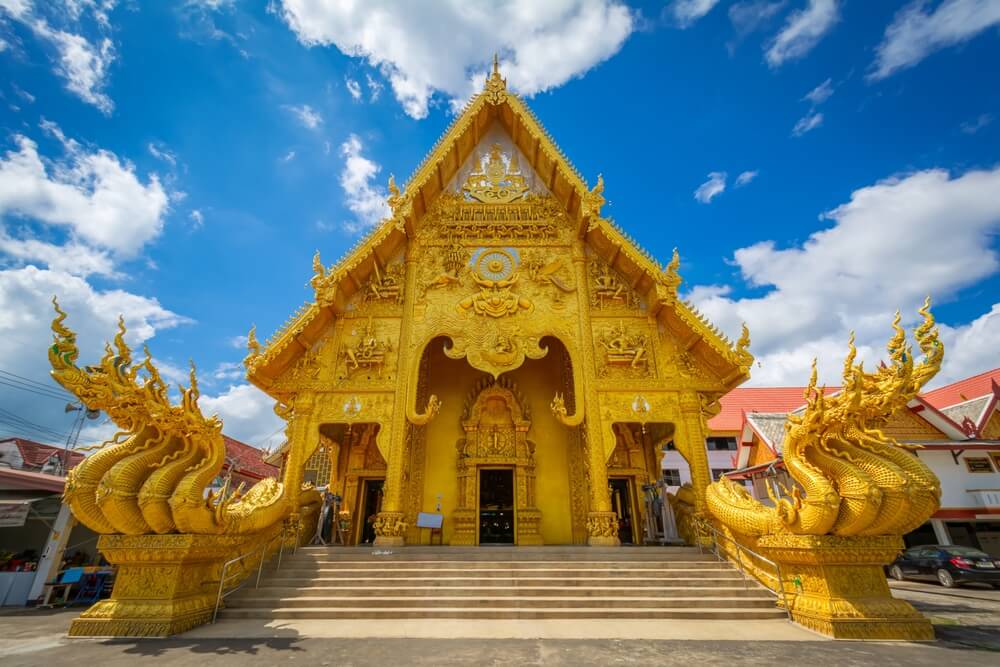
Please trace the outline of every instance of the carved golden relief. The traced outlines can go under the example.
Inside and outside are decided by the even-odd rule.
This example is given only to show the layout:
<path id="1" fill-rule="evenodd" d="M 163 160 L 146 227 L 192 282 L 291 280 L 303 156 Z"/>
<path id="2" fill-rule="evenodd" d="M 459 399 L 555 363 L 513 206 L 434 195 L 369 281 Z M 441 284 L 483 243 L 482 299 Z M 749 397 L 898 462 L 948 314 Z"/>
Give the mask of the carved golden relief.
<path id="1" fill-rule="evenodd" d="M 436 267 L 425 265 L 425 277 L 422 281 L 422 293 L 425 298 L 429 290 L 451 287 L 462 283 L 463 272 L 467 267 L 470 258 L 469 251 L 453 236 L 442 253 L 441 262 L 442 271 L 438 273 L 433 273 Z"/>
<path id="2" fill-rule="evenodd" d="M 484 161 L 481 156 L 477 156 L 475 168 L 470 172 L 462 186 L 462 192 L 472 199 L 485 203 L 494 203 L 505 204 L 521 198 L 530 190 L 525 178 L 521 171 L 516 151 L 508 155 L 503 154 L 500 144 L 494 143 Z"/>
<path id="3" fill-rule="evenodd" d="M 621 308 L 632 310 L 641 306 L 641 302 L 635 293 L 608 264 L 598 258 L 591 259 L 589 271 L 591 277 L 590 294 L 592 307 L 599 309 Z"/>
<path id="4" fill-rule="evenodd" d="M 404 266 L 402 262 L 395 262 L 380 270 L 377 261 L 371 276 L 365 284 L 364 293 L 364 304 L 381 301 L 387 301 L 397 303 L 402 303 L 403 299 Z"/>
<path id="5" fill-rule="evenodd" d="M 478 315 L 496 318 L 502 318 L 523 311 L 531 312 L 534 308 L 532 302 L 513 292 L 512 287 L 518 283 L 517 262 L 511 253 L 505 250 L 497 249 L 483 252 L 478 259 L 472 274 L 474 282 L 480 286 L 480 292 L 459 302 L 458 307 L 461 311 L 471 311 Z"/>
<path id="6" fill-rule="evenodd" d="M 644 322 L 637 322 L 631 326 L 639 326 L 640 330 L 629 329 L 623 320 L 619 320 L 616 324 L 606 328 L 594 337 L 596 348 L 603 353 L 597 368 L 598 376 L 604 378 L 637 378 L 652 377 L 656 375 L 655 361 L 648 336 L 640 329 L 646 327 Z"/>
<path id="7" fill-rule="evenodd" d="M 352 345 L 344 345 L 343 354 L 348 376 L 362 368 L 370 370 L 375 369 L 381 378 L 382 369 L 385 363 L 387 354 L 392 350 L 392 342 L 387 339 L 379 340 L 373 318 L 369 318 L 365 324 L 357 332 L 351 331 L 355 338 Z"/>
<path id="8" fill-rule="evenodd" d="M 426 242 L 443 239 L 453 243 L 457 240 L 469 243 L 492 243 L 517 242 L 523 244 L 535 244 L 551 242 L 559 239 L 569 242 L 570 226 L 565 212 L 557 201 L 551 197 L 527 193 L 521 199 L 504 204 L 486 204 L 475 201 L 467 201 L 462 194 L 444 192 L 433 202 L 417 237 Z"/>

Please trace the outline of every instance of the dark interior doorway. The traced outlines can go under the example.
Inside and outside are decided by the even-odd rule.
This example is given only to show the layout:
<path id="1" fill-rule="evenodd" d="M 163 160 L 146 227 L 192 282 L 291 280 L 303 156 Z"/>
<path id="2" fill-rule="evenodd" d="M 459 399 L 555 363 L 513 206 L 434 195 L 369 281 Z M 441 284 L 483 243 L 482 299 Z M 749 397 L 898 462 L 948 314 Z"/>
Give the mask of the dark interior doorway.
<path id="1" fill-rule="evenodd" d="M 362 517 L 364 522 L 362 527 L 360 544 L 373 544 L 375 537 L 374 522 L 377 515 L 381 509 L 384 481 L 383 479 L 369 479 L 364 481 L 363 490 L 363 512 Z"/>
<path id="2" fill-rule="evenodd" d="M 632 504 L 631 484 L 629 478 L 613 478 L 608 481 L 610 482 L 612 507 L 618 516 L 618 536 L 621 544 L 634 544 L 634 514 Z"/>
<path id="3" fill-rule="evenodd" d="M 514 490 L 512 469 L 484 469 L 480 471 L 479 490 L 479 544 L 514 544 Z"/>

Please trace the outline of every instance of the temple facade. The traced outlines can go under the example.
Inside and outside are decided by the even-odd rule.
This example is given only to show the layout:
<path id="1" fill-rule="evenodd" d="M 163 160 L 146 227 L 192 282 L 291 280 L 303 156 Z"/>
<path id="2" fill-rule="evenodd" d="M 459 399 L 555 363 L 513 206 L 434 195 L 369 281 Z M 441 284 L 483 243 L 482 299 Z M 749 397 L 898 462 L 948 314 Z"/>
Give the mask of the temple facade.
<path id="1" fill-rule="evenodd" d="M 416 525 L 419 512 L 443 515 L 443 544 L 614 544 L 642 541 L 642 485 L 659 480 L 662 451 L 668 444 L 689 462 L 695 503 L 702 507 L 711 472 L 705 448 L 706 420 L 718 410 L 718 398 L 748 378 L 751 361 L 747 331 L 731 343 L 679 296 L 678 255 L 662 266 L 601 213 L 603 184 L 600 175 L 592 187 L 577 173 L 521 99 L 510 92 L 495 65 L 482 93 L 470 101 L 402 190 L 389 178 L 391 214 L 332 268 L 314 259 L 312 284 L 316 295 L 264 346 L 250 332 L 248 379 L 277 400 L 279 413 L 290 421 L 283 455 L 287 488 L 308 480 L 341 496 L 346 543 L 428 544 L 433 533 Z"/>

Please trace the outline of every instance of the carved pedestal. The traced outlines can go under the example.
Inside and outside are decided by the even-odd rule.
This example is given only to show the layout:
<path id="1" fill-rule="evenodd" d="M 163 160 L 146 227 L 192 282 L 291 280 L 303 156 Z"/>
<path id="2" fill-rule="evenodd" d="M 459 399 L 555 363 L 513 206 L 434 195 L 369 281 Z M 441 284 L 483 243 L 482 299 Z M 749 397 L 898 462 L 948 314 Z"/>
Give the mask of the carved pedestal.
<path id="1" fill-rule="evenodd" d="M 224 562 L 250 550 L 257 544 L 262 544 L 267 537 L 262 535 L 248 536 L 175 534 L 171 535 L 102 535 L 98 542 L 98 548 L 108 561 L 118 568 L 111 598 L 97 602 L 71 624 L 69 636 L 164 637 L 183 632 L 211 620 L 217 598 L 221 568 Z M 251 574 L 259 564 L 259 559 L 247 558 L 244 576 Z M 231 568 L 226 577 L 235 572 Z"/>
<path id="2" fill-rule="evenodd" d="M 619 546 L 620 542 L 618 536 L 618 515 L 614 512 L 589 512 L 587 524 L 588 532 L 588 544 L 592 546 Z"/>
<path id="3" fill-rule="evenodd" d="M 374 528 L 376 536 L 374 544 L 377 546 L 403 546 L 405 543 L 405 536 L 407 524 L 404 520 L 404 512 L 380 512 L 376 518 L 374 524 Z"/>
<path id="4" fill-rule="evenodd" d="M 450 544 L 454 546 L 473 546 L 477 544 L 478 513 L 475 509 L 457 509 L 452 514 L 454 525 L 454 531 L 450 540 Z"/>
<path id="5" fill-rule="evenodd" d="M 763 555 L 779 564 L 793 620 L 813 630 L 835 638 L 862 639 L 934 640 L 932 624 L 908 603 L 892 598 L 882 566 L 892 561 L 903 545 L 901 539 L 895 536 L 858 537 L 769 535 L 757 539 L 757 548 Z"/>

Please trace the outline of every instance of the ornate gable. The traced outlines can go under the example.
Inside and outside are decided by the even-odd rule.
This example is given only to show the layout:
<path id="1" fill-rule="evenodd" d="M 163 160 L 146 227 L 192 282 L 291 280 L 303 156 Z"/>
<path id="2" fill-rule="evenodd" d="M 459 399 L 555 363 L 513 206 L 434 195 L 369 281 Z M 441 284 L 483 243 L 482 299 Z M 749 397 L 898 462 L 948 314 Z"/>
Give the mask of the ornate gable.
<path id="1" fill-rule="evenodd" d="M 463 256 L 463 243 L 478 239 L 483 245 L 529 247 L 515 259 L 534 284 L 554 285 L 569 295 L 573 267 L 552 265 L 542 254 L 532 255 L 530 247 L 569 243 L 580 237 L 586 241 L 592 279 L 598 288 L 597 297 L 601 309 L 635 309 L 659 320 L 660 331 L 680 342 L 676 356 L 687 360 L 690 371 L 708 368 L 713 383 L 729 389 L 749 377 L 748 334 L 733 344 L 679 296 L 679 256 L 663 267 L 612 222 L 601 217 L 604 184 L 600 176 L 590 189 L 525 104 L 509 91 L 495 64 L 482 92 L 471 100 L 401 191 L 390 176 L 388 202 L 392 212 L 333 267 L 324 266 L 317 255 L 314 262 L 315 301 L 306 304 L 262 347 L 251 332 L 247 365 L 248 379 L 272 394 L 275 381 L 298 362 L 338 320 L 348 316 L 357 299 L 370 299 L 389 309 L 403 301 L 402 259 L 411 238 L 433 247 L 442 260 L 431 276 L 421 276 L 418 287 L 423 298 L 429 290 L 447 288 L 457 282 L 464 263 L 479 258 Z M 496 304 L 485 310 L 505 315 L 526 306 Z M 482 313 L 483 304 L 473 299 L 468 307 Z"/>

